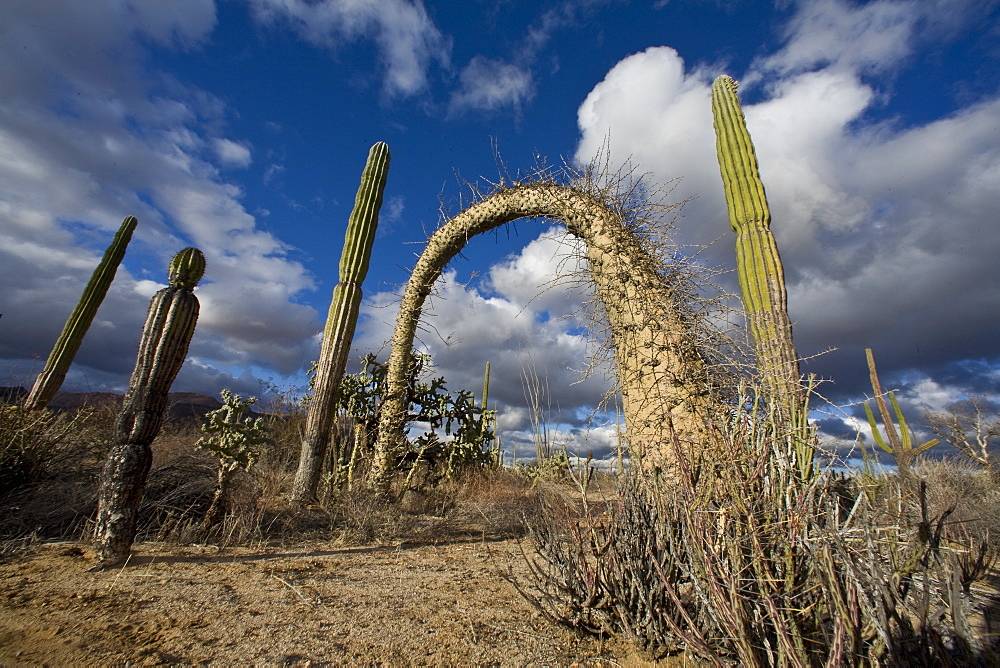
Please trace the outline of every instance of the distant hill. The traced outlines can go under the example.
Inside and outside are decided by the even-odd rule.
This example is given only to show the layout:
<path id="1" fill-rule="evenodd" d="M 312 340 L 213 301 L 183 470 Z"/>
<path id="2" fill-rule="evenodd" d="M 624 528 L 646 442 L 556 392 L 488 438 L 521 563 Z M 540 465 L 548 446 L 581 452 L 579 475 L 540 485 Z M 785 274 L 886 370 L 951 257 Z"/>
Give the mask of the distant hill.
<path id="1" fill-rule="evenodd" d="M 180 420 L 192 418 L 203 419 L 206 414 L 221 407 L 222 403 L 217 399 L 209 395 L 187 392 L 169 393 L 168 420 Z M 61 391 L 56 393 L 49 405 L 52 410 L 72 410 L 88 405 L 100 405 L 112 403 L 119 407 L 123 399 L 122 395 L 106 392 L 88 392 L 78 393 Z M 28 394 L 24 387 L 0 387 L 0 403 L 16 403 Z"/>

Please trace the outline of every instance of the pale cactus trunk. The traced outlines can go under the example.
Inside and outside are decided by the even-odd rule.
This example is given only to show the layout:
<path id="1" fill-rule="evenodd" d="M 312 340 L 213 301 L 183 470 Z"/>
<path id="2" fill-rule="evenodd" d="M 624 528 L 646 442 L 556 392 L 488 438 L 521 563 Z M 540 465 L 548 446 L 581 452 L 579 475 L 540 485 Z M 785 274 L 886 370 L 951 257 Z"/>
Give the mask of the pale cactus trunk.
<path id="1" fill-rule="evenodd" d="M 137 218 L 130 216 L 125 218 L 111 244 L 106 250 L 100 263 L 93 273 L 78 303 L 69 317 L 47 360 L 46 364 L 22 405 L 25 410 L 33 410 L 45 408 L 54 395 L 59 390 L 91 324 L 115 276 L 137 224 Z"/>
<path id="2" fill-rule="evenodd" d="M 171 263 L 168 277 L 169 286 L 156 293 L 152 299 L 140 342 L 136 363 L 116 426 L 115 443 L 109 454 L 102 474 L 95 533 L 96 550 L 99 561 L 94 570 L 121 565 L 128 558 L 137 530 L 137 515 L 152 459 L 151 445 L 162 424 L 171 386 L 185 359 L 199 313 L 199 301 L 192 291 L 205 272 L 205 259 L 198 249 L 188 248 L 177 254 Z"/>
<path id="3" fill-rule="evenodd" d="M 336 418 L 338 396 L 356 327 L 362 295 L 361 287 L 367 273 L 390 161 L 390 153 L 386 143 L 378 142 L 371 148 L 348 224 L 340 265 L 339 283 L 334 289 L 326 326 L 301 448 L 298 468 L 293 484 L 291 499 L 294 503 L 305 503 L 315 498 L 322 471 L 322 464 L 329 446 L 330 433 Z"/>
<path id="4" fill-rule="evenodd" d="M 610 325 L 622 395 L 630 455 L 645 466 L 668 469 L 675 463 L 670 424 L 684 449 L 697 447 L 703 440 L 713 405 L 707 368 L 684 317 L 684 308 L 674 290 L 679 286 L 661 271 L 661 263 L 636 239 L 619 214 L 599 200 L 577 189 L 550 183 L 534 183 L 502 189 L 449 220 L 433 234 L 417 262 L 404 293 L 392 341 L 385 396 L 372 472 L 372 485 L 383 492 L 388 486 L 394 456 L 403 444 L 406 415 L 406 371 L 409 367 L 415 333 L 425 300 L 446 264 L 476 235 L 522 217 L 544 217 L 564 221 L 569 232 L 585 241 L 590 270 Z"/>

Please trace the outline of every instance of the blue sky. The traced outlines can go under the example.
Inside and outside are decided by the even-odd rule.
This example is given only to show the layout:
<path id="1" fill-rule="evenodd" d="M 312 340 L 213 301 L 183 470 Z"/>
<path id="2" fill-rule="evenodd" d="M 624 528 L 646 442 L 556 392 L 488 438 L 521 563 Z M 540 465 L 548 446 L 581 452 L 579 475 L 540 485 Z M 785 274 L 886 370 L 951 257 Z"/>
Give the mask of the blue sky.
<path id="1" fill-rule="evenodd" d="M 806 370 L 829 380 L 821 390 L 837 406 L 865 397 L 864 347 L 874 348 L 886 387 L 898 387 L 911 414 L 975 393 L 1000 401 L 1000 269 L 1000 73 L 1000 11 L 995 3 L 972 0 L 725 2 L 498 1 L 178 0 L 8 0 L 0 15 L 0 384 L 30 384 L 122 217 L 135 214 L 141 222 L 122 267 L 68 378 L 65 390 L 124 390 L 149 297 L 165 282 L 165 266 L 175 251 L 195 244 L 209 257 L 198 332 L 174 389 L 215 394 L 223 387 L 256 394 L 259 379 L 295 384 L 317 352 L 345 229 L 367 149 L 386 140 L 393 155 L 356 353 L 380 350 L 390 334 L 396 291 L 443 210 L 455 213 L 474 198 L 468 182 L 487 190 L 502 174 L 531 171 L 539 161 L 586 165 L 606 142 L 614 166 L 629 160 L 654 183 L 673 183 L 672 199 L 689 200 L 672 234 L 682 247 L 713 242 L 700 257 L 723 270 L 734 265 L 711 127 L 709 83 L 722 72 L 738 78 L 788 277 L 791 315 Z M 502 428 L 514 433 L 528 427 L 522 375 L 530 368 L 549 384 L 552 421 L 578 430 L 609 385 L 602 371 L 582 379 L 590 342 L 579 313 L 582 291 L 564 280 L 542 294 L 573 247 L 550 223 L 523 221 L 472 243 L 444 278 L 422 344 L 453 388 L 479 388 L 484 363 L 491 360 Z M 829 434 L 848 434 L 851 406 L 822 421 Z M 594 429 L 585 447 L 604 451 L 615 429 Z"/>

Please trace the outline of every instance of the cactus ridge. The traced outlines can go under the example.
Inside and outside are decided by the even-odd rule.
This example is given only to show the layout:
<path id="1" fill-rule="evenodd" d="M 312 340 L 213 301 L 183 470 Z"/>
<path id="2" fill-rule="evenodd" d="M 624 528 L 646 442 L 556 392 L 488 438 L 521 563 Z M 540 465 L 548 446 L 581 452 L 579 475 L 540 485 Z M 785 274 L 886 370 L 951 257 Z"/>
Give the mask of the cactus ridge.
<path id="1" fill-rule="evenodd" d="M 151 444 L 160 430 L 168 400 L 170 388 L 185 359 L 199 315 L 199 301 L 192 291 L 205 270 L 204 256 L 197 248 L 186 248 L 174 257 L 168 270 L 169 286 L 158 291 L 152 298 L 140 341 L 136 363 L 116 426 L 115 443 L 108 455 L 102 475 L 95 535 L 99 563 L 97 569 L 120 565 L 126 560 L 137 531 L 138 508 L 152 460 Z"/>
<path id="2" fill-rule="evenodd" d="M 128 392 L 119 419 L 116 440 L 126 443 L 151 443 L 159 431 L 168 400 L 170 387 L 183 364 L 195 329 L 200 308 L 197 297 L 189 290 L 174 285 L 158 291 L 152 299 Z"/>
<path id="3" fill-rule="evenodd" d="M 804 444 L 811 442 L 806 414 L 805 393 L 802 386 L 798 358 L 792 339 L 792 326 L 787 311 L 787 297 L 783 268 L 775 239 L 770 229 L 771 217 L 763 184 L 760 178 L 757 158 L 737 94 L 738 83 L 723 74 L 712 85 L 712 106 L 718 158 L 728 210 L 730 226 L 736 234 L 737 269 L 748 327 L 754 342 L 758 368 L 766 390 L 783 419 L 799 434 L 801 471 L 811 476 L 812 450 Z"/>
<path id="4" fill-rule="evenodd" d="M 713 103 L 714 121 L 717 137 L 717 150 L 726 191 L 731 227 L 738 233 L 752 226 L 769 227 L 771 220 L 764 187 L 759 175 L 759 168 L 755 150 L 746 126 L 745 119 L 736 92 L 739 85 L 727 75 L 719 77 L 713 85 Z"/>
<path id="5" fill-rule="evenodd" d="M 378 142 L 370 150 L 368 159 L 362 175 L 354 206 L 348 224 L 346 237 L 350 242 L 345 244 L 340 263 L 340 282 L 363 283 L 368 271 L 371 252 L 377 228 L 377 217 L 383 202 L 383 192 L 386 184 L 389 164 L 391 158 L 388 146 L 385 142 Z"/>

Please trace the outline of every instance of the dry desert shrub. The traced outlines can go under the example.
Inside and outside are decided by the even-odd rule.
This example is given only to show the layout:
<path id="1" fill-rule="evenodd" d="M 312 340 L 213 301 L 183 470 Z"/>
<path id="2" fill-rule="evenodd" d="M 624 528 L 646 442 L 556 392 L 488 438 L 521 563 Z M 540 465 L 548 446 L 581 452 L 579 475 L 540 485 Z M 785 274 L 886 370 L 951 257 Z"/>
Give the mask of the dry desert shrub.
<path id="1" fill-rule="evenodd" d="M 623 476 L 616 498 L 607 509 L 585 506 L 582 517 L 563 512 L 539 515 L 531 527 L 532 550 L 526 552 L 531 577 L 511 580 L 540 611 L 557 621 L 589 633 L 627 636 L 655 657 L 684 653 L 716 665 L 775 666 L 850 665 L 992 665 L 998 658 L 996 637 L 987 633 L 998 604 L 981 582 L 991 570 L 993 553 L 982 536 L 956 531 L 950 507 L 932 515 L 928 500 L 936 494 L 926 482 L 914 492 L 882 480 L 877 488 L 835 475 L 803 479 L 790 455 L 795 445 L 769 421 L 739 411 L 729 423 L 715 425 L 716 440 L 696 459 L 677 446 L 682 476 L 670 481 L 635 470 Z"/>
<path id="2" fill-rule="evenodd" d="M 63 411 L 42 410 L 24 411 L 16 406 L 0 406 L 0 540 L 17 542 L 27 536 L 46 538 L 77 536 L 96 505 L 96 485 L 104 458 L 110 446 L 113 432 L 113 407 L 100 403 Z"/>
<path id="3" fill-rule="evenodd" d="M 925 459 L 915 466 L 909 479 L 892 474 L 870 481 L 869 494 L 889 506 L 900 507 L 907 522 L 917 523 L 922 512 L 933 517 L 949 516 L 943 528 L 946 538 L 962 541 L 974 536 L 988 542 L 991 553 L 1000 554 L 1000 488 L 991 472 L 965 459 L 952 458 L 936 460 Z"/>

